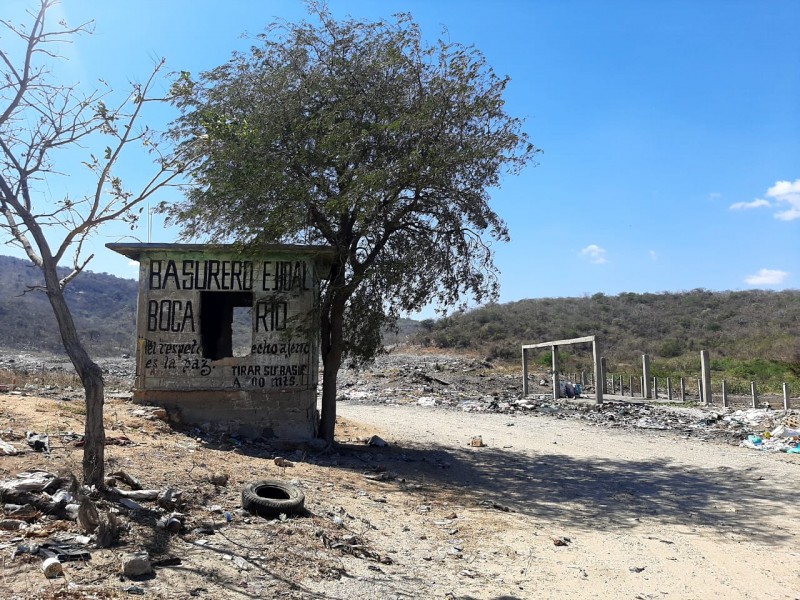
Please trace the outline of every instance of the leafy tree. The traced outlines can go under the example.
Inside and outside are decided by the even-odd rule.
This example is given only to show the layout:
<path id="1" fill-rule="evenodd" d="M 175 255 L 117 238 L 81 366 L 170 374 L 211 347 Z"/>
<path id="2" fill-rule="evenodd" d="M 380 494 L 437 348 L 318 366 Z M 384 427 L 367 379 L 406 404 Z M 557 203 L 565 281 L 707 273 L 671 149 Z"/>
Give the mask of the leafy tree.
<path id="1" fill-rule="evenodd" d="M 321 294 L 321 351 L 323 366 L 321 436 L 333 440 L 337 373 L 345 356 L 357 362 L 372 359 L 381 347 L 380 327 L 394 324 L 401 312 L 418 310 L 433 300 L 447 307 L 468 296 L 479 302 L 496 296 L 497 284 L 490 240 L 508 240 L 507 226 L 489 205 L 489 189 L 498 186 L 503 172 L 517 172 L 538 153 L 521 128 L 521 121 L 505 113 L 503 95 L 509 78 L 498 78 L 477 49 L 443 41 L 431 46 L 422 43 L 419 28 L 408 14 L 399 14 L 391 21 L 334 20 L 324 5 L 309 5 L 318 22 L 272 23 L 247 53 L 236 53 L 228 63 L 201 75 L 197 81 L 184 72 L 174 86 L 183 114 L 172 129 L 184 152 L 191 155 L 195 183 L 182 203 L 170 209 L 171 216 L 184 224 L 185 237 L 256 244 L 275 242 L 321 243 L 334 247 L 337 259 Z"/>
<path id="2" fill-rule="evenodd" d="M 0 50 L 0 231 L 10 244 L 20 247 L 43 274 L 43 285 L 33 287 L 45 291 L 57 321 L 63 345 L 85 389 L 86 413 L 83 475 L 85 483 L 102 486 L 104 471 L 103 380 L 101 368 L 92 361 L 79 335 L 65 297 L 65 287 L 85 269 L 92 256 L 84 257 L 82 251 L 87 238 L 101 226 L 112 221 L 136 222 L 135 207 L 177 176 L 171 161 L 160 155 L 151 130 L 138 128 L 143 107 L 151 101 L 151 88 L 164 62 L 158 63 L 145 83 L 134 84 L 129 94 L 118 105 L 108 105 L 110 90 L 85 93 L 76 85 L 63 85 L 56 80 L 50 69 L 57 64 L 59 47 L 77 35 L 91 32 L 91 22 L 70 28 L 64 21 L 51 28 L 46 18 L 56 0 L 41 0 L 37 11 L 30 12 L 31 22 L 28 27 L 0 19 L 0 30 L 7 33 Z M 54 202 L 47 198 L 47 190 L 58 189 L 55 179 L 69 174 L 63 165 L 57 166 L 55 158 L 65 158 L 64 149 L 80 150 L 98 148 L 97 156 L 88 150 L 84 164 L 93 174 L 91 189 L 83 196 L 75 198 L 67 196 Z M 113 171 L 126 148 L 141 143 L 156 155 L 156 166 L 150 179 L 137 191 L 128 190 Z M 72 260 L 68 274 L 58 272 L 59 262 Z"/>

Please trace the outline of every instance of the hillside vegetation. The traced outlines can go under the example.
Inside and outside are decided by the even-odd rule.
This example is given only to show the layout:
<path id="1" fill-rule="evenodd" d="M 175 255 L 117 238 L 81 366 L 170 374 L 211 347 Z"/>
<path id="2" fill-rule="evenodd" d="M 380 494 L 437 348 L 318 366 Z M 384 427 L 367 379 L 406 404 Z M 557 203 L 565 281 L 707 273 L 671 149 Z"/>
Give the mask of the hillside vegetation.
<path id="1" fill-rule="evenodd" d="M 104 357 L 133 352 L 135 344 L 136 301 L 138 288 L 138 281 L 86 271 L 79 276 L 66 288 L 66 296 L 79 332 L 92 355 Z M 28 261 L 0 255 L 0 340 L 0 347 L 25 351 L 42 351 L 63 353 L 63 348 L 51 306 L 44 292 L 32 288 L 44 284 L 41 272 Z"/>
<path id="2" fill-rule="evenodd" d="M 768 291 L 712 292 L 702 289 L 679 293 L 596 295 L 578 298 L 546 298 L 490 305 L 437 320 L 413 321 L 402 319 L 399 335 L 387 334 L 384 342 L 395 345 L 410 337 L 414 343 L 435 348 L 478 351 L 493 359 L 519 361 L 521 345 L 592 335 L 597 336 L 601 354 L 607 358 L 610 372 L 637 374 L 643 353 L 652 355 L 654 376 L 681 376 L 699 373 L 699 350 L 710 350 L 713 368 L 728 379 L 757 380 L 777 387 L 784 380 L 800 386 L 800 291 Z M 100 358 L 134 352 L 137 281 L 85 271 L 67 287 L 67 296 L 80 331 L 92 353 Z M 24 260 L 0 255 L 0 347 L 23 351 L 63 352 L 55 320 L 45 294 L 37 290 L 22 292 L 42 283 L 39 271 Z M 565 371 L 591 370 L 591 350 L 588 344 L 563 349 L 561 355 Z M 543 351 L 536 357 L 541 365 L 549 365 L 549 351 Z"/>
<path id="3" fill-rule="evenodd" d="M 607 296 L 601 293 L 581 298 L 546 298 L 491 305 L 438 320 L 425 320 L 415 340 L 426 346 L 479 350 L 491 358 L 519 360 L 521 345 L 593 335 L 597 336 L 601 355 L 607 358 L 610 371 L 638 373 L 642 354 L 650 354 L 654 360 L 654 375 L 681 375 L 700 372 L 699 350 L 710 350 L 713 369 L 733 378 L 800 382 L 800 291 L 764 291 L 714 292 L 698 289 L 679 293 L 623 293 L 617 296 Z M 586 344 L 563 349 L 561 354 L 566 369 L 591 370 L 591 348 Z M 542 351 L 537 358 L 542 365 L 549 365 L 549 351 Z"/>

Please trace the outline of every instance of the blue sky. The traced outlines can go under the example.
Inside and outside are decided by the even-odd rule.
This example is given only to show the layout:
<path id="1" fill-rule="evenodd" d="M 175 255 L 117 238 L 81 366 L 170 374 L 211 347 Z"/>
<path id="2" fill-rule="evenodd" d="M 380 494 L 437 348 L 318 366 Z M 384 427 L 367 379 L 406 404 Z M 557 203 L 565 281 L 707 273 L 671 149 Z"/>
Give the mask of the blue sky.
<path id="1" fill-rule="evenodd" d="M 512 242 L 496 247 L 496 263 L 501 271 L 501 301 L 603 293 L 681 291 L 700 287 L 713 290 L 800 288 L 800 1 L 532 1 L 408 0 L 357 1 L 329 0 L 332 14 L 373 19 L 400 11 L 410 11 L 430 42 L 441 36 L 479 48 L 498 74 L 512 77 L 506 95 L 508 112 L 526 119 L 525 129 L 542 152 L 538 166 L 504 179 L 502 187 L 492 192 L 494 208 L 509 222 Z M 169 70 L 202 71 L 227 61 L 232 51 L 250 45 L 241 33 L 257 34 L 274 16 L 296 21 L 306 15 L 300 0 L 232 0 L 226 3 L 204 0 L 113 2 L 94 0 L 64 0 L 54 15 L 73 24 L 94 18 L 96 34 L 78 39 L 68 52 L 71 61 L 56 74 L 88 83 L 101 76 L 117 87 L 146 76 L 156 57 L 166 57 Z M 121 257 L 101 247 L 106 241 L 118 241 L 123 232 L 112 228 L 95 237 L 96 255 L 90 269 L 133 277 L 136 271 Z M 155 242 L 175 242 L 176 231 L 164 229 L 156 217 L 151 239 Z M 133 160 L 127 178 L 135 180 L 142 167 Z M 12 0 L 14 13 L 30 4 L 25 0 Z M 145 225 L 132 234 L 147 242 Z M 170 115 L 156 115 L 154 125 Z"/>

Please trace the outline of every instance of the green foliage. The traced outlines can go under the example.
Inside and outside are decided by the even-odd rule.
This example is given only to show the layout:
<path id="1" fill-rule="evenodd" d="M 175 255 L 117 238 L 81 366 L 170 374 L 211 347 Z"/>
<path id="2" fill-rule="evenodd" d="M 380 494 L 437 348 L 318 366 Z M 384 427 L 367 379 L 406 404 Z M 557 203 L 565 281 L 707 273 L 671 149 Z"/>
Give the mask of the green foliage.
<path id="1" fill-rule="evenodd" d="M 397 15 L 393 21 L 335 21 L 323 5 L 310 4 L 318 23 L 276 23 L 269 27 L 249 52 L 235 54 L 228 63 L 201 75 L 196 81 L 183 72 L 173 87 L 182 116 L 171 130 L 195 180 L 184 201 L 170 209 L 171 218 L 183 224 L 186 237 L 246 243 L 301 242 L 335 247 L 338 263 L 322 293 L 323 336 L 332 331 L 335 338 L 323 341 L 323 352 L 341 342 L 343 352 L 355 359 L 369 360 L 380 347 L 379 331 L 405 311 L 416 311 L 433 301 L 448 306 L 467 296 L 481 301 L 495 297 L 498 287 L 488 239 L 508 240 L 506 225 L 489 206 L 488 188 L 499 185 L 501 173 L 521 169 L 537 152 L 521 129 L 521 122 L 505 113 L 503 95 L 508 79 L 496 76 L 476 49 L 442 41 L 430 46 L 423 44 L 419 29 L 408 14 Z M 469 340 L 430 333 L 432 342 L 445 347 L 465 347 Z"/>
<path id="2" fill-rule="evenodd" d="M 596 334 L 601 355 L 605 356 L 612 372 L 638 373 L 641 368 L 641 355 L 647 353 L 653 357 L 651 368 L 655 377 L 696 376 L 700 371 L 699 350 L 712 350 L 712 367 L 727 378 L 800 382 L 800 291 L 782 291 L 710 292 L 705 289 L 682 293 L 642 294 L 624 293 L 614 297 L 599 293 L 590 297 L 525 300 L 500 305 L 492 304 L 469 312 L 456 314 L 432 324 L 431 342 L 438 346 L 438 340 L 448 340 L 448 348 L 459 344 L 478 351 L 489 349 L 496 355 L 518 359 L 520 345 Z M 565 370 L 579 371 L 592 369 L 592 349 L 587 344 L 559 353 Z M 543 368 L 550 365 L 550 352 L 544 352 L 535 359 Z"/>

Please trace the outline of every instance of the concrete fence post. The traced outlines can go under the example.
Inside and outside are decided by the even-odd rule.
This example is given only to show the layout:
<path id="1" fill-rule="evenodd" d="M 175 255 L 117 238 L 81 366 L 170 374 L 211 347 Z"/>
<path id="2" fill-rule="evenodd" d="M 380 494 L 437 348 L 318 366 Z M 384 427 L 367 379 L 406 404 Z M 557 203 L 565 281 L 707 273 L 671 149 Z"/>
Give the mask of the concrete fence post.
<path id="1" fill-rule="evenodd" d="M 680 379 L 680 392 L 681 402 L 685 404 L 686 398 L 686 393 L 685 380 L 682 376 Z"/>
<path id="2" fill-rule="evenodd" d="M 597 404 L 602 404 L 603 400 L 603 392 L 602 388 L 599 384 L 600 376 L 603 368 L 602 359 L 599 355 L 596 341 L 592 341 L 592 346 L 594 368 L 595 372 L 593 376 L 595 380 L 595 398 Z"/>
<path id="3" fill-rule="evenodd" d="M 651 383 L 650 364 L 650 359 L 649 355 L 645 354 L 642 357 L 643 381 L 644 382 L 643 391 L 643 398 L 648 399 L 652 398 L 652 391 L 650 388 Z"/>
<path id="4" fill-rule="evenodd" d="M 711 384 L 710 363 L 709 350 L 701 350 L 701 367 L 702 375 L 703 395 L 704 403 L 708 405 L 712 404 L 712 389 Z"/>
<path id="5" fill-rule="evenodd" d="M 755 381 L 751 381 L 751 390 L 752 404 L 752 408 L 756 408 L 757 406 L 757 394 L 756 385 Z"/>
<path id="6" fill-rule="evenodd" d="M 603 393 L 606 394 L 608 393 L 607 377 L 607 363 L 605 357 L 600 357 L 601 371 L 601 376 L 600 380 L 601 382 L 599 386 Z"/>
<path id="7" fill-rule="evenodd" d="M 783 399 L 784 410 L 789 410 L 790 407 L 788 391 L 788 386 L 786 382 L 785 381 L 782 385 Z"/>
<path id="8" fill-rule="evenodd" d="M 555 345 L 551 346 L 552 366 L 552 375 L 553 395 L 555 401 L 560 397 L 559 366 L 559 353 L 558 346 Z"/>
<path id="9" fill-rule="evenodd" d="M 704 403 L 703 394 L 704 389 L 703 391 L 702 383 L 701 379 L 697 379 L 698 396 L 699 402 L 700 403 Z"/>
<path id="10" fill-rule="evenodd" d="M 728 396 L 727 389 L 727 383 L 723 378 L 722 383 L 722 405 L 724 408 L 729 406 Z"/>
<path id="11" fill-rule="evenodd" d="M 527 351 L 524 347 L 522 350 L 523 376 L 523 396 L 527 396 L 529 392 L 529 384 L 528 380 L 529 376 L 528 355 Z"/>
<path id="12" fill-rule="evenodd" d="M 667 397 L 670 402 L 673 400 L 673 393 L 672 389 L 671 380 L 668 376 L 666 379 L 667 391 Z"/>
<path id="13" fill-rule="evenodd" d="M 655 375 L 653 378 L 653 396 L 654 400 L 659 398 L 658 387 L 658 379 Z"/>

